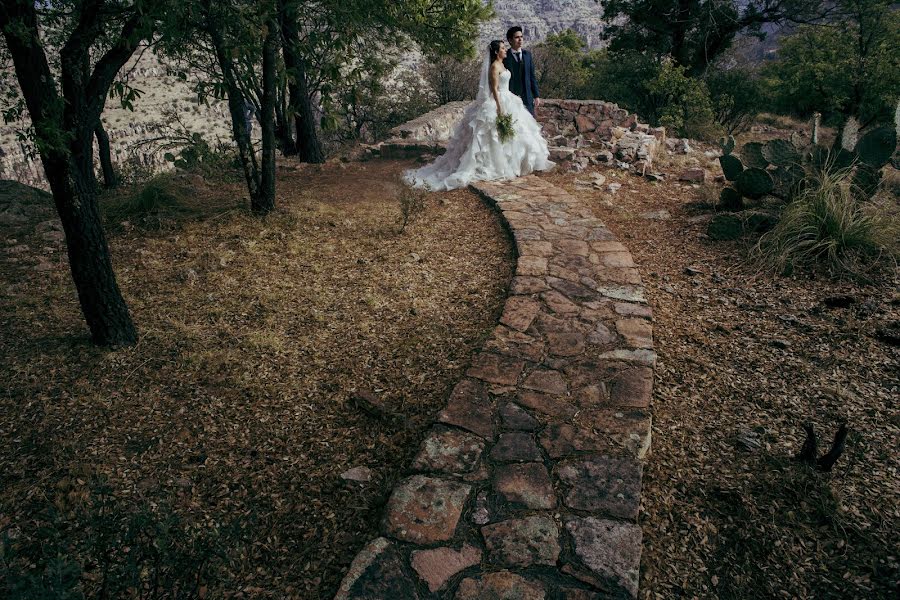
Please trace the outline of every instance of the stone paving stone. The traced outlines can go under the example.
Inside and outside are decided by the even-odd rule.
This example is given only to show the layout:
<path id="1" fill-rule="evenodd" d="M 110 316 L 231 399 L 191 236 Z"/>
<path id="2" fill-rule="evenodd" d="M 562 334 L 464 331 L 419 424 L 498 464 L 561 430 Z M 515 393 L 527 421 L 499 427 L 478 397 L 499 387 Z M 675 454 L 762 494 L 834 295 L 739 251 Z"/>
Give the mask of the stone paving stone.
<path id="1" fill-rule="evenodd" d="M 522 385 L 525 388 L 553 395 L 561 395 L 567 393 L 567 387 L 566 382 L 561 373 L 555 370 L 541 369 L 539 368 L 528 375 Z"/>
<path id="2" fill-rule="evenodd" d="M 624 316 L 636 316 L 648 318 L 652 318 L 652 310 L 647 306 L 643 304 L 621 303 L 615 303 L 614 308 L 615 312 Z"/>
<path id="3" fill-rule="evenodd" d="M 533 431 L 539 428 L 540 423 L 523 409 L 514 403 L 507 403 L 500 411 L 502 426 L 507 429 L 527 431 Z"/>
<path id="4" fill-rule="evenodd" d="M 617 518 L 636 520 L 639 512 L 640 502 L 642 467 L 636 459 L 603 455 L 564 461 L 556 465 L 554 472 L 567 491 L 562 502 L 569 508 Z"/>
<path id="5" fill-rule="evenodd" d="M 528 329 L 540 310 L 540 304 L 536 301 L 530 298 L 522 296 L 514 296 L 507 299 L 505 304 L 503 313 L 499 322 L 513 329 L 523 332 Z"/>
<path id="6" fill-rule="evenodd" d="M 506 571 L 501 571 L 493 573 L 488 573 L 476 578 L 466 578 L 460 583 L 455 596 L 455 600 L 545 600 L 546 594 L 544 587 L 538 582 L 530 581 L 519 575 Z"/>
<path id="7" fill-rule="evenodd" d="M 570 417 L 575 415 L 577 408 L 567 401 L 564 397 L 549 395 L 533 391 L 523 390 L 518 393 L 517 399 L 519 403 L 540 413 L 555 417 L 566 416 Z"/>
<path id="8" fill-rule="evenodd" d="M 626 344 L 632 348 L 638 348 L 649 349 L 653 348 L 652 331 L 652 324 L 644 319 L 636 318 L 618 320 L 615 325 L 618 332 L 625 340 Z"/>
<path id="9" fill-rule="evenodd" d="M 544 292 L 551 289 L 543 278 L 533 277 L 529 277 L 517 275 L 513 279 L 510 288 L 511 295 L 527 295 Z"/>
<path id="10" fill-rule="evenodd" d="M 602 323 L 598 323 L 594 329 L 587 338 L 589 343 L 600 346 L 604 346 L 610 344 L 616 340 L 616 336 L 607 326 Z"/>
<path id="11" fill-rule="evenodd" d="M 641 529 L 633 524 L 587 517 L 588 518 L 573 518 L 566 523 L 566 528 L 572 536 L 575 554 L 579 561 L 604 587 L 616 596 L 637 598 L 641 545 Z"/>
<path id="12" fill-rule="evenodd" d="M 645 408 L 649 407 L 652 395 L 653 369 L 646 367 L 639 367 L 626 370 L 618 374 L 610 383 L 610 401 L 612 405 L 617 406 L 640 408 Z"/>
<path id="13" fill-rule="evenodd" d="M 467 376 L 493 383 L 503 385 L 515 385 L 519 375 L 525 366 L 523 361 L 488 353 L 480 353 L 474 360 L 472 365 L 467 372 Z"/>
<path id="14" fill-rule="evenodd" d="M 519 255 L 522 256 L 532 255 L 546 258 L 552 255 L 553 251 L 553 245 L 549 242 L 543 241 L 545 242 L 524 242 L 519 248 Z"/>
<path id="15" fill-rule="evenodd" d="M 550 354 L 557 356 L 576 356 L 584 352 L 585 346 L 585 335 L 577 333 L 565 333 L 563 334 L 551 333 L 546 335 Z"/>
<path id="16" fill-rule="evenodd" d="M 524 359 L 533 362 L 539 362 L 543 354 L 545 345 L 540 339 L 502 325 L 498 325 L 484 344 L 484 350 L 510 357 Z"/>
<path id="17" fill-rule="evenodd" d="M 501 434 L 497 443 L 492 449 L 490 453 L 490 458 L 495 461 L 500 462 L 529 461 L 536 461 L 542 459 L 540 451 L 531 435 L 527 433 L 517 432 Z"/>
<path id="18" fill-rule="evenodd" d="M 600 409 L 593 411 L 584 411 L 579 414 L 579 423 L 575 424 L 565 423 L 549 425 L 540 435 L 540 442 L 550 457 L 556 459 L 583 452 L 619 454 L 625 453 L 639 459 L 643 459 L 649 450 L 651 437 L 650 416 L 646 412 L 634 410 Z"/>
<path id="19" fill-rule="evenodd" d="M 554 290 L 541 293 L 541 296 L 548 308 L 557 314 L 577 314 L 580 310 L 578 305 L 573 302 L 561 293 Z"/>
<path id="20" fill-rule="evenodd" d="M 481 528 L 488 552 L 488 560 L 494 564 L 510 567 L 527 567 L 533 565 L 555 565 L 560 554 L 559 529 L 555 521 L 548 516 L 532 516 L 521 519 L 512 519 L 485 526 Z"/>
<path id="21" fill-rule="evenodd" d="M 601 354 L 599 358 L 610 360 L 616 360 L 635 363 L 651 367 L 655 366 L 657 356 L 654 351 L 647 349 L 615 349 Z"/>
<path id="22" fill-rule="evenodd" d="M 478 548 L 465 543 L 462 548 L 458 549 L 443 547 L 428 550 L 414 551 L 411 556 L 411 566 L 428 586 L 430 592 L 436 592 L 444 586 L 449 579 L 464 569 L 479 564 L 482 559 L 482 551 Z"/>
<path id="23" fill-rule="evenodd" d="M 413 463 L 413 468 L 422 471 L 435 471 L 451 473 L 463 473 L 472 471 L 477 465 L 485 446 L 484 440 L 474 435 L 457 430 L 433 430 L 421 445 L 419 453 Z"/>
<path id="24" fill-rule="evenodd" d="M 438 416 L 438 422 L 454 425 L 468 430 L 486 439 L 493 439 L 494 428 L 492 406 L 482 382 L 470 379 L 462 379 L 454 388 L 451 394 L 446 407 Z"/>
<path id="25" fill-rule="evenodd" d="M 553 245 L 564 255 L 584 256 L 586 257 L 589 253 L 590 248 L 587 242 L 580 240 L 560 240 Z"/>
<path id="26" fill-rule="evenodd" d="M 455 533 L 456 526 L 470 492 L 471 486 L 453 481 L 417 475 L 403 481 L 395 487 L 386 507 L 385 529 L 387 533 L 398 539 L 418 544 L 428 544 L 452 539 Z"/>
<path id="27" fill-rule="evenodd" d="M 604 296 L 608 298 L 630 302 L 646 303 L 643 287 L 632 285 L 606 284 L 602 284 L 597 287 L 596 291 Z"/>
<path id="28" fill-rule="evenodd" d="M 399 598 L 416 600 L 420 597 L 415 588 L 411 574 L 405 568 L 402 558 L 394 545 L 385 538 L 377 538 L 368 544 L 354 559 L 337 592 L 334 600 L 371 600 L 383 598 Z"/>
<path id="29" fill-rule="evenodd" d="M 575 301 L 584 300 L 592 300 L 596 299 L 597 295 L 594 291 L 581 284 L 553 277 L 548 277 L 547 281 L 550 286 L 571 300 Z"/>
<path id="30" fill-rule="evenodd" d="M 633 285 L 638 285 L 642 283 L 639 270 L 634 268 L 598 268 L 594 272 L 592 279 L 593 283 L 589 287 L 596 290 L 601 288 L 606 289 L 610 284 Z M 583 282 L 586 286 L 588 283 Z"/>
<path id="31" fill-rule="evenodd" d="M 507 501 L 523 505 L 531 509 L 551 509 L 555 507 L 557 502 L 551 480 L 546 468 L 542 463 L 526 463 L 499 466 L 495 470 L 495 489 L 505 497 Z"/>
<path id="32" fill-rule="evenodd" d="M 579 331 L 583 328 L 587 330 L 588 326 L 583 327 L 579 324 L 575 322 L 571 315 L 552 315 L 541 311 L 536 318 L 533 325 L 536 330 L 542 334 L 557 333 L 570 333 Z"/>
<path id="33" fill-rule="evenodd" d="M 516 272 L 517 275 L 526 276 L 531 276 L 540 277 L 546 275 L 548 268 L 547 258 L 535 256 L 526 255 L 518 257 Z"/>
<path id="34" fill-rule="evenodd" d="M 631 254 L 626 251 L 622 252 L 606 252 L 600 253 L 601 263 L 602 264 L 608 267 L 634 267 L 634 263 Z"/>
<path id="35" fill-rule="evenodd" d="M 580 283 L 582 276 L 578 271 L 569 269 L 559 265 L 551 265 L 548 270 L 548 274 L 553 277 L 577 283 Z"/>

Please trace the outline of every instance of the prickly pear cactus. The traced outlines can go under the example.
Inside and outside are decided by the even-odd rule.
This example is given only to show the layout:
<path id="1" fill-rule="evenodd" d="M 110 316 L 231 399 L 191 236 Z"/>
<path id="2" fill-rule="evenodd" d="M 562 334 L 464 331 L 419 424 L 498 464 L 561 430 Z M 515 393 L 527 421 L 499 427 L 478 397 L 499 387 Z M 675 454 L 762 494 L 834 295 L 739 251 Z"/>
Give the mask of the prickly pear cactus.
<path id="1" fill-rule="evenodd" d="M 753 168 L 764 169 L 769 165 L 768 161 L 762 154 L 763 144 L 756 142 L 751 142 L 743 146 L 741 150 L 741 157 L 745 166 Z"/>
<path id="2" fill-rule="evenodd" d="M 729 154 L 718 157 L 725 177 L 729 181 L 735 181 L 744 169 L 743 163 L 736 157 Z"/>
<path id="3" fill-rule="evenodd" d="M 720 138 L 719 142 L 723 153 L 723 155 L 730 155 L 733 151 L 735 147 L 735 138 L 731 135 Z"/>
<path id="4" fill-rule="evenodd" d="M 771 192 L 775 186 L 772 178 L 766 170 L 759 168 L 750 168 L 744 170 L 740 175 L 736 181 L 736 188 L 741 194 L 750 198 L 757 199 Z"/>
<path id="5" fill-rule="evenodd" d="M 798 164 L 802 161 L 801 155 L 791 142 L 781 139 L 773 139 L 766 143 L 761 150 L 763 157 L 771 164 L 782 167 Z"/>
<path id="6" fill-rule="evenodd" d="M 743 206 L 743 200 L 741 194 L 733 188 L 729 187 L 724 187 L 720 193 L 720 206 L 726 210 L 740 210 Z"/>
<path id="7" fill-rule="evenodd" d="M 864 135 L 859 141 L 856 147 L 856 153 L 858 154 L 860 161 L 868 165 L 879 169 L 887 163 L 896 150 L 897 136 L 895 129 L 892 127 L 884 126 L 871 131 Z"/>
<path id="8" fill-rule="evenodd" d="M 852 182 L 852 189 L 856 196 L 861 200 L 867 200 L 874 196 L 880 186 L 883 176 L 880 168 L 876 168 L 864 163 L 860 163 L 857 167 L 853 175 Z"/>

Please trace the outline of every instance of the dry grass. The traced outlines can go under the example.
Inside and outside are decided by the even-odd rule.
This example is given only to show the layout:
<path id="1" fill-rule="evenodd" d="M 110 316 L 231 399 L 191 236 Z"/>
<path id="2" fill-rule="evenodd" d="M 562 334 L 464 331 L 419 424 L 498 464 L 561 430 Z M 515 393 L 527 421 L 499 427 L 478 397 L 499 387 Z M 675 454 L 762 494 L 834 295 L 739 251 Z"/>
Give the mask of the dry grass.
<path id="1" fill-rule="evenodd" d="M 55 574 L 54 551 L 78 568 L 73 585 L 96 598 L 109 563 L 122 588 L 110 597 L 150 595 L 159 555 L 173 563 L 160 577 L 171 595 L 179 585 L 195 594 L 229 598 L 330 598 L 354 553 L 377 532 L 381 507 L 428 423 L 498 317 L 511 271 L 511 247 L 493 213 L 468 191 L 429 195 L 423 212 L 399 235 L 398 176 L 403 165 L 388 162 L 281 171 L 277 212 L 262 221 L 245 214 L 241 186 L 184 180 L 169 187 L 192 212 L 176 218 L 164 212 L 151 232 L 127 222 L 111 240 L 118 277 L 142 336 L 136 348 L 107 353 L 90 347 L 66 268 L 36 273 L 27 260 L 4 265 L 0 385 L 0 536 L 8 543 L 4 558 L 25 572 L 46 577 Z M 352 390 L 371 388 L 407 425 L 383 424 L 358 412 L 347 402 Z M 372 483 L 347 483 L 338 475 L 356 465 L 372 468 Z M 36 252 L 41 243 L 19 235 Z M 135 554 L 146 560 L 129 571 Z M 129 572 L 137 583 L 126 585 Z"/>
<path id="2" fill-rule="evenodd" d="M 747 248 L 740 243 L 710 242 L 703 234 L 708 211 L 697 209 L 701 188 L 671 181 L 660 184 L 606 170 L 608 180 L 624 183 L 617 195 L 574 187 L 571 175 L 555 175 L 550 178 L 591 203 L 597 213 L 630 249 L 640 269 L 653 308 L 659 365 L 654 397 L 653 453 L 645 471 L 641 522 L 644 534 L 641 589 L 643 598 L 895 598 L 900 571 L 897 536 L 900 525 L 900 452 L 897 448 L 900 420 L 896 402 L 900 391 L 900 349 L 876 338 L 876 328 L 900 320 L 897 271 L 872 286 L 826 280 L 759 276 L 747 260 Z M 824 446 L 842 421 L 852 429 L 846 450 L 831 474 L 819 473 L 793 460 L 804 440 L 803 421 L 813 422 Z M 855 301 L 846 308 L 828 308 L 824 298 L 848 293 Z M 671 220 L 648 220 L 639 215 L 664 208 L 672 214 Z M 686 274 L 688 265 L 701 273 Z"/>

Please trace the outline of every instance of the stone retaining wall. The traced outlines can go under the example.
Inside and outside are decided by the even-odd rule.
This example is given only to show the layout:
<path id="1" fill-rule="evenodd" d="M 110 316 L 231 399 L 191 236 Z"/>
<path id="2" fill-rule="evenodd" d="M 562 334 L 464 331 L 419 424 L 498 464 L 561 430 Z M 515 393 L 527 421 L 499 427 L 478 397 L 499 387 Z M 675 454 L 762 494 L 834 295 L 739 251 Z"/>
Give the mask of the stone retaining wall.
<path id="1" fill-rule="evenodd" d="M 573 196 L 533 175 L 504 183 L 480 183 L 474 189 L 499 209 L 514 238 L 519 260 L 502 317 L 427 435 L 407 475 L 392 491 L 381 525 L 382 535 L 359 552 L 337 593 L 336 599 L 474 599 L 490 598 L 566 600 L 633 598 L 637 595 L 642 533 L 638 525 L 643 460 L 649 451 L 651 430 L 650 404 L 654 364 L 651 313 L 629 251 Z"/>
<path id="2" fill-rule="evenodd" d="M 638 122 L 637 116 L 612 103 L 595 100 L 567 100 L 543 99 L 535 113 L 550 147 L 551 159 L 561 163 L 563 169 L 581 170 L 590 164 L 609 163 L 643 172 L 648 168 L 665 141 L 665 128 L 654 128 Z M 454 101 L 391 130 L 391 138 L 378 146 L 378 152 L 385 157 L 403 157 L 442 152 L 456 124 L 462 116 L 467 103 Z"/>

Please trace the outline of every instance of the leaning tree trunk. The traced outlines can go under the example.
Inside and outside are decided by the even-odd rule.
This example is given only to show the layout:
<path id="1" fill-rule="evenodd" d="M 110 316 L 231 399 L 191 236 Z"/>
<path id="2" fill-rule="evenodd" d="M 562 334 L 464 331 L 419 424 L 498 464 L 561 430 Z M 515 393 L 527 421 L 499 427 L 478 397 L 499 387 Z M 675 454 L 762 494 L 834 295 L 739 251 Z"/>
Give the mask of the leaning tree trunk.
<path id="1" fill-rule="evenodd" d="M 89 82 L 84 80 L 84 65 L 92 40 L 88 27 L 78 27 L 85 39 L 70 38 L 63 50 L 73 54 L 62 62 L 63 98 L 59 94 L 40 40 L 34 2 L 20 0 L 0 4 L 0 26 L 13 62 L 18 82 L 34 126 L 38 149 L 66 237 L 70 268 L 82 310 L 94 342 L 104 346 L 130 345 L 137 341 L 137 333 L 115 278 L 97 204 L 97 185 L 93 170 L 93 137 L 105 97 L 115 73 L 133 52 L 130 39 L 138 27 L 137 19 L 129 19 L 122 30 L 125 35 L 97 63 L 96 69 Z"/>
<path id="2" fill-rule="evenodd" d="M 101 122 L 96 128 L 94 132 L 98 146 L 98 152 L 104 180 L 104 187 L 107 189 L 112 189 L 118 186 L 118 180 L 112 163 L 109 137 Z"/>
<path id="3" fill-rule="evenodd" d="M 267 214 L 274 209 L 275 195 L 275 135 L 274 110 L 276 98 L 276 54 L 278 30 L 273 18 L 269 23 L 268 31 L 263 44 L 262 81 L 263 88 L 261 103 L 261 131 L 262 143 L 261 178 L 257 196 L 252 198 L 252 209 L 255 214 Z"/>
<path id="4" fill-rule="evenodd" d="M 305 66 L 300 49 L 296 10 L 288 5 L 288 0 L 278 0 L 279 17 L 281 24 L 282 43 L 285 68 L 288 76 L 288 87 L 290 98 L 290 112 L 294 115 L 297 140 L 296 145 L 298 158 L 303 162 L 314 163 L 323 163 L 325 159 L 315 123 L 315 113 L 310 96 Z"/>

